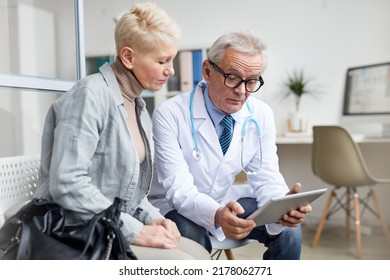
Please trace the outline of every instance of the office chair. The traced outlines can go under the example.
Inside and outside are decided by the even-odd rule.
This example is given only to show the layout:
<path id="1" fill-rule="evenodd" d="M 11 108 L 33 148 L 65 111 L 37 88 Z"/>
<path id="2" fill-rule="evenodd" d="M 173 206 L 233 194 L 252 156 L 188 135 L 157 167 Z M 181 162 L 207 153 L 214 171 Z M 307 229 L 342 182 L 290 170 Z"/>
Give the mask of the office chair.
<path id="1" fill-rule="evenodd" d="M 323 228 L 326 219 L 342 208 L 346 213 L 346 235 L 349 236 L 349 223 L 350 219 L 354 220 L 356 231 L 357 257 L 362 258 L 361 237 L 361 217 L 365 209 L 371 212 L 380 220 L 385 235 L 390 242 L 390 235 L 376 195 L 373 187 L 378 184 L 390 184 L 390 179 L 379 179 L 372 176 L 367 168 L 366 164 L 360 149 L 349 133 L 344 127 L 334 125 L 332 126 L 313 126 L 313 135 L 312 166 L 314 174 L 324 181 L 334 186 L 328 198 L 319 224 L 312 242 L 312 248 L 316 247 L 319 241 Z M 357 190 L 367 186 L 369 192 L 362 198 Z M 370 207 L 369 202 L 372 198 L 374 208 Z M 334 198 L 335 202 L 330 210 Z M 351 206 L 351 200 L 353 200 L 353 205 Z"/>
<path id="2" fill-rule="evenodd" d="M 236 240 L 226 239 L 222 241 L 220 241 L 216 238 L 214 236 L 210 236 L 210 238 L 212 245 L 213 250 L 215 250 L 211 255 L 212 260 L 213 259 L 219 259 L 222 252 L 223 250 L 228 261 L 229 260 L 235 260 L 235 257 L 233 253 L 232 249 L 238 248 L 246 245 L 252 242 L 254 242 L 254 240 L 247 239 L 245 240 Z"/>

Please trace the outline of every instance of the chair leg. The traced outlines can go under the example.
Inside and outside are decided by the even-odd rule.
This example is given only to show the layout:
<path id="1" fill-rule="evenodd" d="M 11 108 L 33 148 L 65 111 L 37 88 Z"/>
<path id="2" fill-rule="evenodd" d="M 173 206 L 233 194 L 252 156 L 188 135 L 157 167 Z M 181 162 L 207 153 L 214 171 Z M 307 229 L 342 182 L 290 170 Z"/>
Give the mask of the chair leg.
<path id="1" fill-rule="evenodd" d="M 219 259 L 222 252 L 222 249 L 219 249 L 217 250 L 213 253 L 211 255 L 211 259 L 214 259 L 215 256 L 215 260 L 218 260 Z"/>
<path id="2" fill-rule="evenodd" d="M 226 256 L 228 260 L 235 260 L 234 254 L 233 253 L 231 249 L 225 249 L 224 251 Z"/>
<path id="3" fill-rule="evenodd" d="M 377 199 L 375 192 L 372 190 L 371 189 L 371 193 L 375 208 L 376 211 L 379 216 L 383 230 L 385 235 L 389 242 L 390 240 L 390 234 L 388 230 L 387 224 L 386 224 L 384 216 L 382 211 L 378 200 Z"/>
<path id="4" fill-rule="evenodd" d="M 335 190 L 333 190 L 329 196 L 327 201 L 323 212 L 322 217 L 318 226 L 314 237 L 312 243 L 312 248 L 316 248 L 317 245 L 319 241 L 327 215 L 332 202 L 333 198 L 335 194 Z"/>
<path id="5" fill-rule="evenodd" d="M 349 238 L 350 230 L 350 217 L 351 215 L 350 210 L 351 192 L 349 187 L 347 187 L 346 193 L 347 191 L 346 197 L 346 208 L 345 225 L 345 237 L 348 238 Z"/>
<path id="6" fill-rule="evenodd" d="M 227 260 L 235 260 L 234 254 L 233 253 L 231 249 L 224 249 L 223 252 L 224 250 Z M 218 260 L 220 257 L 222 250 L 223 249 L 219 249 L 211 255 L 211 259 L 214 259 L 212 258 L 216 257 L 215 260 Z"/>
<path id="7" fill-rule="evenodd" d="M 355 193 L 354 196 L 354 208 L 356 233 L 357 251 L 357 256 L 360 260 L 362 257 L 362 253 L 361 234 L 361 229 L 360 214 L 360 210 L 359 197 L 358 193 Z"/>

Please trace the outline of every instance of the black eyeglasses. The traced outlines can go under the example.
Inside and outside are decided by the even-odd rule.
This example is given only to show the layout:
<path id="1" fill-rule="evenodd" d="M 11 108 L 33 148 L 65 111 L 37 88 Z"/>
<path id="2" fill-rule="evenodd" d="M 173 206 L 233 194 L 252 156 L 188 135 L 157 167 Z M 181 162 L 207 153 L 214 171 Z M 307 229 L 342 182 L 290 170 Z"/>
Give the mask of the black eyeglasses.
<path id="1" fill-rule="evenodd" d="M 263 79 L 260 75 L 258 79 L 251 79 L 245 80 L 238 76 L 233 74 L 226 73 L 219 67 L 214 63 L 210 61 L 209 62 L 214 69 L 222 75 L 224 76 L 224 82 L 225 86 L 232 89 L 236 88 L 242 84 L 243 83 L 245 84 L 245 88 L 247 92 L 253 93 L 259 90 L 264 83 Z"/>

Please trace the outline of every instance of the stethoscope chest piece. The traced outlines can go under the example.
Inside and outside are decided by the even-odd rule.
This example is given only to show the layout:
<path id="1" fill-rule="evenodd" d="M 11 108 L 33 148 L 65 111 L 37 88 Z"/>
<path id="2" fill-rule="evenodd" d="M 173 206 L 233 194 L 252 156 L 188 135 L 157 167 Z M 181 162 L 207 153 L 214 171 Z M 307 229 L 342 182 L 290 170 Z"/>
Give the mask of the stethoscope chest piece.
<path id="1" fill-rule="evenodd" d="M 194 159 L 198 161 L 201 159 L 201 153 L 199 149 L 195 148 L 194 148 L 192 152 Z"/>

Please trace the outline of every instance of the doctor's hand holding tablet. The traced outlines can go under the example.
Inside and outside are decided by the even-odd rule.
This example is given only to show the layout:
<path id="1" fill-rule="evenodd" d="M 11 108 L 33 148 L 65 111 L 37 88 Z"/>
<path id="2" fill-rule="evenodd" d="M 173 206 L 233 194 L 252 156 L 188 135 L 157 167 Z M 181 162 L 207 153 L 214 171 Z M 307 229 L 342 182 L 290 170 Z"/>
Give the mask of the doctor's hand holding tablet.
<path id="1" fill-rule="evenodd" d="M 255 227 L 267 224 L 275 223 L 279 223 L 287 227 L 297 227 L 302 223 L 306 215 L 312 211 L 312 207 L 309 203 L 316 199 L 320 196 L 325 193 L 327 189 L 321 189 L 305 192 L 300 192 L 301 188 L 301 183 L 296 183 L 285 196 L 282 196 L 271 199 L 245 219 L 239 217 L 236 215 L 244 215 L 245 211 L 238 201 L 229 201 L 226 206 L 218 209 L 215 220 L 216 225 L 221 226 L 226 236 L 231 239 L 238 240 L 245 238 Z"/>

